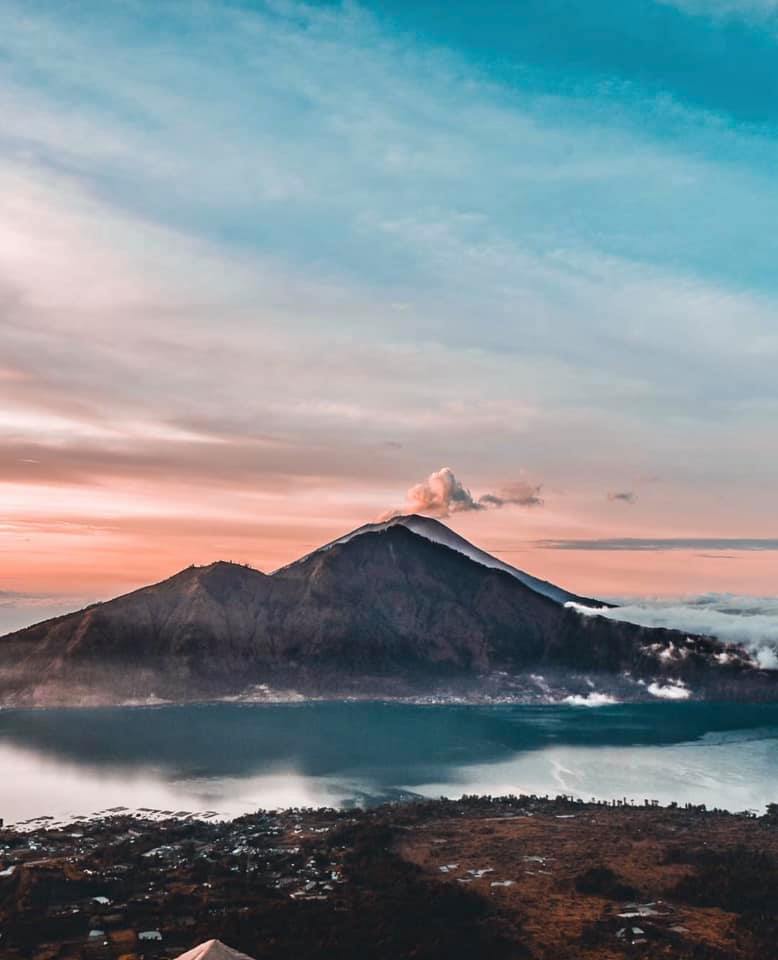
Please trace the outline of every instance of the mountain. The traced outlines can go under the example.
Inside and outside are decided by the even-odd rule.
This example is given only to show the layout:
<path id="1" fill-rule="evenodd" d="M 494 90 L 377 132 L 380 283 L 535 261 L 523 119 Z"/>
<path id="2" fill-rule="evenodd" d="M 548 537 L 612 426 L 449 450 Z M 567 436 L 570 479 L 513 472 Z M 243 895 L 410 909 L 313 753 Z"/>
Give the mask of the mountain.
<path id="1" fill-rule="evenodd" d="M 402 526 L 431 541 L 448 547 L 487 567 L 504 571 L 535 591 L 559 603 L 574 602 L 587 606 L 610 606 L 601 601 L 579 596 L 549 582 L 537 578 L 502 561 L 474 545 L 439 521 L 434 519 L 415 514 L 395 516 L 386 521 L 366 524 L 318 549 L 308 556 L 328 550 L 339 544 L 345 543 L 360 535 L 367 533 L 384 531 L 394 526 Z M 304 562 L 309 557 L 303 557 L 298 563 Z M 295 565 L 291 564 L 281 570 Z"/>
<path id="2" fill-rule="evenodd" d="M 168 580 L 0 638 L 0 704 L 27 704 L 202 699 L 283 690 L 318 696 L 442 696 L 536 698 L 606 694 L 626 698 L 706 696 L 778 699 L 778 673 L 758 670 L 742 649 L 664 629 L 652 629 L 581 613 L 559 601 L 569 593 L 508 567 L 452 534 L 447 545 L 444 525 L 411 517 L 362 528 L 268 575 L 245 566 L 222 562 L 185 569 Z"/>

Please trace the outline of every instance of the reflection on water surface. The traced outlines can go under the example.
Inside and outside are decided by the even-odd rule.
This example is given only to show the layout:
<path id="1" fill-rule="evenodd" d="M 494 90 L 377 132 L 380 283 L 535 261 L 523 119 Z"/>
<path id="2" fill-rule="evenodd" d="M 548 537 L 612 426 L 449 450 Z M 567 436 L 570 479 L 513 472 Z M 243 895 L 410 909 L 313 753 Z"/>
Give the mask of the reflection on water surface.
<path id="1" fill-rule="evenodd" d="M 367 803 L 417 794 L 430 796 L 513 792 L 570 793 L 583 797 L 677 800 L 737 809 L 758 808 L 778 799 L 778 705 L 679 703 L 620 705 L 591 709 L 562 706 L 425 706 L 365 702 L 255 705 L 216 704 L 196 706 L 0 712 L 0 814 L 8 823 L 45 814 L 58 818 L 87 814 L 116 806 L 233 815 L 259 807 Z"/>

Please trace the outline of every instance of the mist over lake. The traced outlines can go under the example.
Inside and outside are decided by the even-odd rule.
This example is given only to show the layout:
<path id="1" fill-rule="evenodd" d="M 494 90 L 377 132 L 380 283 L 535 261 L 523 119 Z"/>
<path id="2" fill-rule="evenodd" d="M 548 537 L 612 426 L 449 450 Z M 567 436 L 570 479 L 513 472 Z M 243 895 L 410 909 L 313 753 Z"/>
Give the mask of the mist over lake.
<path id="1" fill-rule="evenodd" d="M 112 807 L 233 816 L 262 807 L 368 804 L 410 796 L 457 797 L 467 793 L 568 793 L 584 799 L 632 799 L 703 803 L 732 810 L 758 809 L 778 798 L 778 704 L 659 703 L 604 706 L 596 709 L 567 706 L 428 706 L 375 702 L 310 702 L 293 704 L 251 705 L 222 704 L 141 708 L 0 711 L 0 815 L 9 823 L 45 815 L 60 820 L 104 811 Z"/>

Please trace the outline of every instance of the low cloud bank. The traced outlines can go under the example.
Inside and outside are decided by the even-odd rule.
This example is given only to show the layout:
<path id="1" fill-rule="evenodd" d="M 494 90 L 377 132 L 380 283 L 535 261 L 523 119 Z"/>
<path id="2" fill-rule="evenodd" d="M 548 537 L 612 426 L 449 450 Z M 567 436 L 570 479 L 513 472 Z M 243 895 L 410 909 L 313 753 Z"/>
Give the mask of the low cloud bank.
<path id="1" fill-rule="evenodd" d="M 591 708 L 612 705 L 620 702 L 614 697 L 607 694 L 596 692 L 592 692 L 584 696 L 582 695 L 571 695 L 564 698 L 564 703 L 574 706 L 579 706 Z"/>
<path id="2" fill-rule="evenodd" d="M 16 592 L 0 591 L 0 636 L 26 627 L 47 619 L 80 609 L 92 602 L 94 598 L 87 598 L 74 596 L 31 594 Z"/>
<path id="3" fill-rule="evenodd" d="M 449 467 L 443 467 L 409 489 L 406 495 L 406 503 L 404 507 L 392 510 L 385 514 L 381 519 L 388 519 L 399 514 L 410 513 L 421 513 L 443 518 L 455 513 L 478 511 L 500 508 L 510 504 L 528 507 L 541 506 L 543 501 L 540 495 L 541 487 L 522 479 L 506 484 L 498 493 L 490 492 L 475 498 Z"/>
<path id="4" fill-rule="evenodd" d="M 766 669 L 778 669 L 778 597 L 752 597 L 727 594 L 707 594 L 699 597 L 682 600 L 648 600 L 628 601 L 615 608 L 575 608 L 585 613 L 602 615 L 613 619 L 650 627 L 667 627 L 691 633 L 710 635 L 724 642 L 741 644 L 752 654 L 759 665 Z"/>

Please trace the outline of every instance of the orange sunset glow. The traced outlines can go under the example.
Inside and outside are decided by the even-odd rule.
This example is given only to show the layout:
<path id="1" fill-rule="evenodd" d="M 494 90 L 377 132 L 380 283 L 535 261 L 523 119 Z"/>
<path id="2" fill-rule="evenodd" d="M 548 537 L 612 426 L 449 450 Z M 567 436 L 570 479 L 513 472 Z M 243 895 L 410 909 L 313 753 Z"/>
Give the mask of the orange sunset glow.
<path id="1" fill-rule="evenodd" d="M 512 89 L 518 75 L 486 71 L 456 46 L 405 48 L 388 23 L 365 12 L 305 13 L 308 29 L 282 15 L 254 10 L 241 31 L 230 17 L 208 31 L 155 31 L 125 10 L 114 23 L 107 8 L 73 24 L 53 8 L 33 16 L 0 15 L 9 79 L 3 107 L 6 148 L 0 161 L 0 612 L 16 625 L 83 601 L 103 598 L 223 557 L 271 570 L 354 527 L 400 509 L 438 516 L 476 544 L 535 574 L 597 597 L 774 594 L 778 557 L 778 455 L 774 444 L 776 328 L 770 189 L 754 208 L 752 187 L 766 153 L 747 138 L 737 150 L 708 124 L 678 129 L 656 105 L 598 86 L 589 102 Z M 446 466 L 472 500 L 430 505 L 408 493 Z M 130 62 L 117 38 L 138 32 L 139 60 Z M 360 84 L 354 81 L 340 48 L 360 51 Z M 719 195 L 727 216 L 711 217 L 709 197 Z M 230 49 L 233 65 L 211 56 L 214 49 Z"/>

